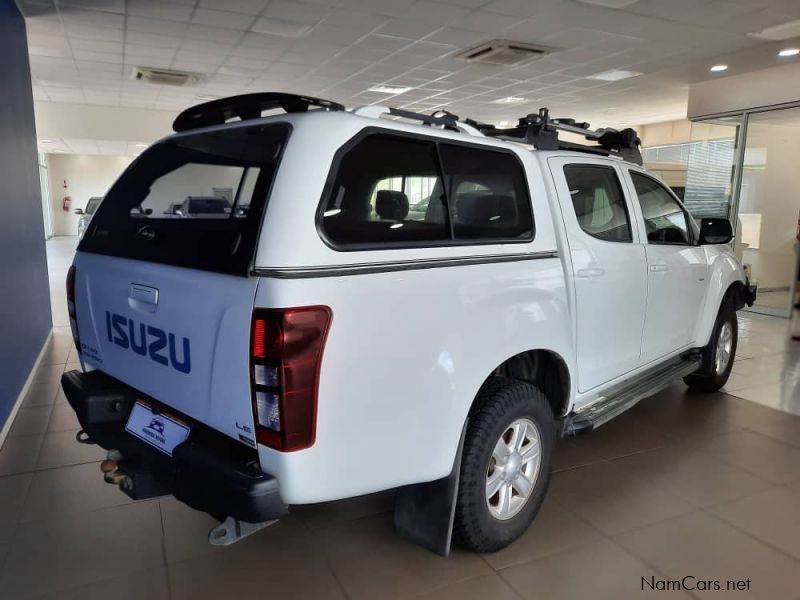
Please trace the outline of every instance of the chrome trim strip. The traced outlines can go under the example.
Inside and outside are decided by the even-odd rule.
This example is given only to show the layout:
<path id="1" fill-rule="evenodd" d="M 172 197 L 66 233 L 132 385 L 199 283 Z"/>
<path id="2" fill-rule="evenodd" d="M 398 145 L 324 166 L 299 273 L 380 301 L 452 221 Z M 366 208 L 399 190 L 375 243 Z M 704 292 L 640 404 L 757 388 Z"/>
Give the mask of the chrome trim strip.
<path id="1" fill-rule="evenodd" d="M 559 254 L 555 251 L 542 251 L 526 253 L 504 254 L 447 258 L 427 259 L 389 262 L 363 263 L 313 267 L 267 268 L 255 268 L 252 273 L 257 276 L 287 279 L 333 277 L 355 275 L 436 268 L 513 262 L 553 258 L 557 258 Z"/>

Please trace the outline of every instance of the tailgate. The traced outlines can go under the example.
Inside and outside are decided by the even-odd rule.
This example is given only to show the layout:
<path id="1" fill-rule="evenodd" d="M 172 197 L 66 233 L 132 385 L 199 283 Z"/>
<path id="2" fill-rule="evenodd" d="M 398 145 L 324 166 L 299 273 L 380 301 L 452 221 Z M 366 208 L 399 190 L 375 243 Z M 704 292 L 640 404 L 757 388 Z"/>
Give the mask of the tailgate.
<path id="1" fill-rule="evenodd" d="M 250 446 L 255 446 L 249 374 L 249 347 L 251 319 L 257 279 L 222 274 L 78 251 L 74 260 L 77 322 L 84 361 L 176 410 Z"/>

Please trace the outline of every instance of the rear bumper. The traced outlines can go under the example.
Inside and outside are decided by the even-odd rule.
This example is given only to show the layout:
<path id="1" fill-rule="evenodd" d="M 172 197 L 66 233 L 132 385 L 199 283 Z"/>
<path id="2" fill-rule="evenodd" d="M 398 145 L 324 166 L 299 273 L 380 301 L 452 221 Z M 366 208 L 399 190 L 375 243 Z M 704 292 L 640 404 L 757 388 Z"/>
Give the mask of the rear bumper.
<path id="1" fill-rule="evenodd" d="M 118 469 L 127 476 L 119 487 L 132 498 L 140 499 L 169 494 L 194 508 L 208 513 L 221 520 L 228 516 L 252 523 L 276 519 L 286 515 L 288 511 L 280 496 L 277 479 L 260 470 L 256 452 L 199 423 L 193 423 L 189 439 L 175 447 L 172 458 L 125 432 L 125 425 L 135 400 L 146 396 L 100 371 L 85 373 L 75 370 L 63 374 L 61 381 L 66 397 L 74 410 L 89 442 L 95 443 L 108 450 L 118 450 L 123 456 Z M 166 412 L 175 412 L 165 407 Z"/>

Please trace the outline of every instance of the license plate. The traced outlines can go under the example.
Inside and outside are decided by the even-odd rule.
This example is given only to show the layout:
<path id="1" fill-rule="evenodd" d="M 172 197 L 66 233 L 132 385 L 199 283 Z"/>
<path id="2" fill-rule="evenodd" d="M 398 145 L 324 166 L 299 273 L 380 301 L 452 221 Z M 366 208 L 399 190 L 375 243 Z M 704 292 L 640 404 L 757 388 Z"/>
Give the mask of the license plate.
<path id="1" fill-rule="evenodd" d="M 177 445 L 185 441 L 189 435 L 190 429 L 188 425 L 164 413 L 155 414 L 151 406 L 141 401 L 137 401 L 132 410 L 126 426 L 128 432 L 145 442 L 170 456 Z"/>

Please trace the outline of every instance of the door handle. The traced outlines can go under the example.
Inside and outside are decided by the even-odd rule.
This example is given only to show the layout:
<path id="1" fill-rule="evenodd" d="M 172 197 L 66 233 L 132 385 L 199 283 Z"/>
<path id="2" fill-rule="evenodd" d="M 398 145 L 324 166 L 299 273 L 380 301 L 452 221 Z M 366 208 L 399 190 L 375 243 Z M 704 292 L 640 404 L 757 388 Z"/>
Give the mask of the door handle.
<path id="1" fill-rule="evenodd" d="M 667 264 L 663 263 L 658 263 L 650 265 L 649 270 L 652 272 L 665 272 L 670 270 Z"/>
<path id="2" fill-rule="evenodd" d="M 159 297 L 159 290 L 155 288 L 138 284 L 131 284 L 129 287 L 128 304 L 132 309 L 151 313 L 156 311 Z"/>
<path id="3" fill-rule="evenodd" d="M 577 277 L 583 278 L 587 278 L 598 277 L 604 275 L 605 273 L 604 269 L 600 268 L 585 268 L 583 269 L 579 269 L 576 273 Z"/>

